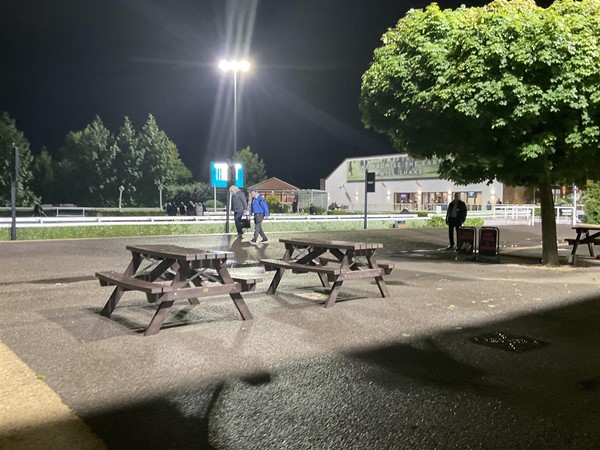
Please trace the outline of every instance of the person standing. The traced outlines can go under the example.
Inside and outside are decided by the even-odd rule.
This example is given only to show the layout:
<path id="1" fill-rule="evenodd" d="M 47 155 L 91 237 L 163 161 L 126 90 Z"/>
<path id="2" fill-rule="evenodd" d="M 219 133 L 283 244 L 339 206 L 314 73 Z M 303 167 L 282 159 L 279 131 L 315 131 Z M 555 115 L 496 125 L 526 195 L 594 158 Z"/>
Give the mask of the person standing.
<path id="1" fill-rule="evenodd" d="M 467 212 L 466 204 L 460 199 L 460 193 L 454 193 L 453 201 L 448 206 L 445 223 L 449 226 L 449 246 L 446 248 L 449 250 L 453 249 L 455 244 L 454 235 L 455 228 L 458 242 L 458 230 L 466 220 Z"/>
<path id="2" fill-rule="evenodd" d="M 262 223 L 265 217 L 269 217 L 269 211 L 268 206 L 263 196 L 255 189 L 251 190 L 251 195 L 250 216 L 254 216 L 255 227 L 253 239 L 249 242 L 253 245 L 256 245 L 259 234 L 262 238 L 261 243 L 267 243 L 268 239 L 262 228 Z"/>
<path id="3" fill-rule="evenodd" d="M 243 233 L 243 229 L 241 224 L 242 218 L 244 214 L 248 209 L 248 203 L 244 194 L 239 188 L 232 184 L 229 189 L 231 196 L 231 208 L 234 214 L 234 221 L 237 232 L 237 237 L 242 239 Z"/>

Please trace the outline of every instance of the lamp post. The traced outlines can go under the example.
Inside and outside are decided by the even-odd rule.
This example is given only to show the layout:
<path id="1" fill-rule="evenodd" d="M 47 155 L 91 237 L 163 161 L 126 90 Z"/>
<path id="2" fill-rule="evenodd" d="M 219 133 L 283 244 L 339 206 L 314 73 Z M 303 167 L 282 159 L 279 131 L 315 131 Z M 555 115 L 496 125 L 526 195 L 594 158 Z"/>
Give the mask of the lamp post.
<path id="1" fill-rule="evenodd" d="M 119 210 L 121 210 L 122 206 L 122 195 L 124 190 L 125 190 L 124 186 L 120 185 L 118 189 L 119 189 Z"/>
<path id="2" fill-rule="evenodd" d="M 159 191 L 159 207 L 162 211 L 163 207 L 163 202 L 162 197 L 163 187 L 162 183 L 159 183 L 157 186 L 157 187 Z"/>
<path id="3" fill-rule="evenodd" d="M 221 60 L 219 63 L 219 68 L 224 72 L 233 72 L 233 152 L 228 160 L 228 164 L 234 164 L 233 156 L 237 150 L 237 72 L 247 72 L 250 68 L 250 63 L 245 60 Z M 229 216 L 231 201 L 231 196 L 228 188 L 235 183 L 235 180 L 228 176 L 227 185 L 226 220 L 225 232 L 229 234 Z M 232 172 L 229 169 L 228 174 Z"/>

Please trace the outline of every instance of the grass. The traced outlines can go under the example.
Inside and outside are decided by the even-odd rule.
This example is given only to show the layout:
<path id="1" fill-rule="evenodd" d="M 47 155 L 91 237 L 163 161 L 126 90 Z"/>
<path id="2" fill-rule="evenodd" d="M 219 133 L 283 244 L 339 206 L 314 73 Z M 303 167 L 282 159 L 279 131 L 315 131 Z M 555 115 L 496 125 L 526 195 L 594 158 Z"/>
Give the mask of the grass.
<path id="1" fill-rule="evenodd" d="M 224 234 L 224 224 L 216 224 L 160 224 L 138 225 L 103 225 L 17 228 L 17 240 L 83 239 L 96 238 L 171 235 L 204 234 Z M 354 230 L 363 229 L 363 221 L 317 222 L 278 222 L 266 220 L 263 225 L 266 232 L 277 231 L 321 231 Z M 374 220 L 368 222 L 368 228 L 375 229 L 391 228 L 393 221 Z M 10 240 L 11 228 L 2 228 L 0 232 L 0 240 Z M 231 223 L 230 231 L 235 233 L 235 227 Z"/>

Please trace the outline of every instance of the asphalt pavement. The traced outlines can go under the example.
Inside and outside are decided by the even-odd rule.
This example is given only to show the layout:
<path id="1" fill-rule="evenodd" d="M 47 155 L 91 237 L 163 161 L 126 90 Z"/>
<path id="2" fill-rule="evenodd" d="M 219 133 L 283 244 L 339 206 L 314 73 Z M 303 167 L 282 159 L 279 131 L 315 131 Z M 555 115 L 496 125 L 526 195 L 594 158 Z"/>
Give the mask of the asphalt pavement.
<path id="1" fill-rule="evenodd" d="M 368 280 L 345 281 L 334 308 L 322 307 L 327 296 L 315 274 L 285 274 L 276 295 L 265 294 L 273 272 L 264 272 L 257 260 L 283 256 L 283 247 L 277 239 L 299 233 L 269 233 L 270 243 L 251 247 L 248 239 L 213 235 L 1 243 L 0 412 L 0 448 L 7 449 L 340 449 L 600 449 L 600 302 L 600 265 L 581 250 L 577 266 L 542 267 L 540 227 L 500 226 L 500 262 L 456 261 L 456 253 L 446 250 L 446 229 L 400 229 L 309 233 L 314 238 L 383 242 L 379 260 L 396 264 L 386 281 L 392 297 L 382 298 L 376 285 Z M 98 315 L 112 288 L 101 287 L 93 275 L 98 270 L 124 270 L 130 258 L 126 244 L 163 243 L 234 250 L 231 273 L 264 278 L 255 291 L 243 294 L 255 320 L 243 322 L 228 295 L 201 300 L 200 305 L 175 304 L 169 320 L 156 336 L 142 336 L 156 308 L 137 293 L 127 292 L 110 319 Z M 559 240 L 574 235 L 569 226 L 559 226 Z M 562 242 L 559 251 L 564 262 L 569 250 Z"/>

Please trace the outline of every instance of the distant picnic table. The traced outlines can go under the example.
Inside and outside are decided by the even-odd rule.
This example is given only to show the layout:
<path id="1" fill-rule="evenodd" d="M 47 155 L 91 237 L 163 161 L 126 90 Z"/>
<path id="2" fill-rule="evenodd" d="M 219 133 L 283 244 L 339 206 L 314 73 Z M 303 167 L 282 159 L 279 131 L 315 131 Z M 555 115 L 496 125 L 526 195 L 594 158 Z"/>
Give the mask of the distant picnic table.
<path id="1" fill-rule="evenodd" d="M 177 299 L 186 299 L 193 305 L 199 304 L 198 298 L 225 294 L 229 294 L 242 318 L 249 321 L 253 318 L 240 292 L 253 290 L 260 279 L 235 278 L 230 275 L 227 266 L 227 261 L 234 257 L 234 252 L 181 247 L 174 245 L 126 246 L 133 257 L 124 272 L 111 271 L 105 272 L 97 272 L 96 276 L 102 286 L 116 286 L 101 312 L 103 316 L 110 317 L 125 291 L 137 291 L 145 293 L 147 300 L 158 305 L 156 313 L 145 331 L 144 335 L 152 335 L 158 333 L 168 314 L 169 309 Z"/>
<path id="2" fill-rule="evenodd" d="M 576 232 L 576 238 L 568 238 L 564 240 L 572 247 L 571 253 L 568 259 L 569 264 L 574 262 L 577 249 L 580 244 L 585 244 L 587 245 L 590 256 L 595 257 L 594 244 L 600 244 L 600 224 L 591 224 L 579 223 L 572 227 Z"/>
<path id="3" fill-rule="evenodd" d="M 383 277 L 391 272 L 394 264 L 378 263 L 375 254 L 377 250 L 383 248 L 383 244 L 332 240 L 296 239 L 280 239 L 279 241 L 285 245 L 285 252 L 281 259 L 264 259 L 260 260 L 267 271 L 276 271 L 276 272 L 266 294 L 275 294 L 286 270 L 290 270 L 294 273 L 317 273 L 323 286 L 329 289 L 329 295 L 324 307 L 332 307 L 335 303 L 339 292 L 344 281 L 365 278 L 374 278 L 382 296 L 386 298 L 390 295 Z"/>

